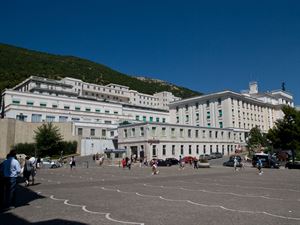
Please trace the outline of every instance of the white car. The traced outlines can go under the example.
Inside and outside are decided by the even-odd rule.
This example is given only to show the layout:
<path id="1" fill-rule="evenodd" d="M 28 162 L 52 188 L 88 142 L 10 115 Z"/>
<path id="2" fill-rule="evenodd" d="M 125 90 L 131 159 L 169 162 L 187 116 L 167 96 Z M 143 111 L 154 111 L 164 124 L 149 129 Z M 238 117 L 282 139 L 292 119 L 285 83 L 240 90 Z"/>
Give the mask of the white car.
<path id="1" fill-rule="evenodd" d="M 41 159 L 41 164 L 42 168 L 57 168 L 62 166 L 61 163 L 60 163 L 56 160 L 52 160 L 45 158 L 46 159 Z"/>

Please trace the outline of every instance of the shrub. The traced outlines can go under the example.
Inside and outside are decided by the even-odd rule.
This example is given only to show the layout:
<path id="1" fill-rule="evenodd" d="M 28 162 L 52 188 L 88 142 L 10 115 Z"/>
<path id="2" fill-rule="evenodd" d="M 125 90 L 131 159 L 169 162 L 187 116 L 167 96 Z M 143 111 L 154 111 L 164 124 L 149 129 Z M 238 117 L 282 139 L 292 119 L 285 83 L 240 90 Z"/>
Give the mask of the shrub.
<path id="1" fill-rule="evenodd" d="M 18 154 L 24 154 L 30 156 L 36 156 L 36 144 L 34 143 L 20 143 L 13 146 L 14 151 L 15 149 L 17 153 Z"/>

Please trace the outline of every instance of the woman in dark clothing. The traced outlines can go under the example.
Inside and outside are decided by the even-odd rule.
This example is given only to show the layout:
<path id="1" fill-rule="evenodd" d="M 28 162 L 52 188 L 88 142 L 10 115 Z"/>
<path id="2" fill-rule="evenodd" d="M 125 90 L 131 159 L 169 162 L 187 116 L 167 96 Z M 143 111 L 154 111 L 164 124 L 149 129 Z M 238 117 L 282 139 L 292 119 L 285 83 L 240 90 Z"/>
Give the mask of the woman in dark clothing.
<path id="1" fill-rule="evenodd" d="M 29 184 L 29 180 L 31 175 L 32 175 L 34 168 L 34 167 L 31 161 L 30 161 L 28 156 L 26 156 L 25 161 L 24 167 L 23 176 L 25 179 L 25 186 L 28 186 Z"/>

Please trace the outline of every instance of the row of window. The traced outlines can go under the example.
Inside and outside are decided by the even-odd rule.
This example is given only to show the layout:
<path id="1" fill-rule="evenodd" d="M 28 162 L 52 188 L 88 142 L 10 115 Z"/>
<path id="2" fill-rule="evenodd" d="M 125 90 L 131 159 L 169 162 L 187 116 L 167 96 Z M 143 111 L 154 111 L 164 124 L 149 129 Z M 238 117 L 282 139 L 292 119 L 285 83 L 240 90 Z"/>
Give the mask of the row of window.
<path id="1" fill-rule="evenodd" d="M 48 115 L 45 116 L 43 120 L 43 118 L 42 114 L 31 114 L 31 121 L 29 122 L 61 122 L 76 121 L 80 121 L 82 120 L 87 121 L 91 121 L 91 119 L 87 118 L 82 119 L 77 117 L 60 116 Z M 21 113 L 17 115 L 16 114 L 16 119 L 22 121 L 26 121 L 27 123 L 28 115 Z M 112 124 L 112 121 L 106 120 L 103 122 L 106 124 Z M 96 119 L 95 121 L 100 123 L 100 119 Z"/>
<path id="2" fill-rule="evenodd" d="M 197 130 L 187 129 L 180 128 L 178 134 L 178 129 L 174 128 L 169 128 L 168 130 L 170 133 L 171 137 L 176 137 L 177 133 L 181 138 L 185 137 L 192 138 L 199 138 L 200 136 L 201 130 Z M 124 129 L 123 132 L 124 138 L 140 136 L 144 136 L 145 134 L 145 128 L 143 127 L 139 127 L 139 129 L 138 128 Z M 217 138 L 215 139 L 221 138 L 221 139 L 225 138 L 225 132 L 223 131 L 202 130 L 202 138 L 207 138 L 205 137 L 212 138 Z M 162 126 L 159 134 L 158 131 L 157 127 L 152 126 L 150 130 L 150 134 L 153 136 L 158 136 L 156 135 L 164 136 L 162 137 L 167 136 L 167 128 Z M 226 136 L 229 140 L 230 139 L 232 138 L 232 132 L 228 131 Z M 236 138 L 236 133 L 233 133 L 233 137 L 235 140 Z M 138 130 L 140 130 L 139 131 L 138 136 L 136 130 Z"/>
<path id="3" fill-rule="evenodd" d="M 220 152 L 224 155 L 226 150 L 227 150 L 227 154 L 234 152 L 232 151 L 238 146 L 232 145 L 227 145 L 225 148 L 225 145 L 216 145 L 214 149 L 213 146 L 214 145 L 209 145 L 209 152 L 207 152 L 208 148 L 207 150 L 206 145 L 204 145 L 203 144 L 201 154 L 200 151 L 199 145 L 196 145 L 194 150 L 192 147 L 192 145 L 188 145 L 187 150 L 184 148 L 187 146 L 181 145 L 180 145 L 180 155 L 184 156 L 187 155 L 195 155 L 205 154 L 209 153 L 210 154 L 214 152 Z M 152 155 L 153 157 L 171 155 L 175 156 L 177 151 L 176 147 L 176 145 L 172 145 L 171 148 L 169 148 L 168 150 L 167 145 L 162 145 L 161 153 L 160 154 L 158 147 L 157 149 L 157 145 L 152 145 Z M 169 150 L 172 153 L 170 154 L 169 155 Z M 179 146 L 177 146 L 178 149 L 179 147 Z"/>
<path id="4" fill-rule="evenodd" d="M 162 118 L 161 122 L 159 116 L 158 118 L 157 116 L 155 119 L 155 121 L 154 121 L 154 117 L 150 116 L 149 118 L 149 122 L 156 122 L 160 122 L 165 123 L 166 121 L 166 119 L 164 118 Z M 138 121 L 140 121 L 147 122 L 147 118 L 146 116 L 142 116 L 136 115 L 136 116 L 135 120 Z"/>
<path id="5" fill-rule="evenodd" d="M 93 109 L 90 107 L 75 106 L 74 108 L 69 106 L 70 105 L 65 105 L 64 104 L 63 109 L 70 110 L 80 111 L 93 112 L 99 113 L 112 114 L 118 115 L 119 113 L 118 111 L 102 110 L 101 110 L 98 108 Z M 40 102 L 38 106 L 43 107 L 48 107 L 52 106 L 52 108 L 58 108 L 58 104 L 54 103 L 50 104 L 45 102 Z M 20 105 L 21 101 L 16 99 L 13 99 L 12 102 L 12 104 L 16 105 Z M 29 101 L 31 100 L 27 101 L 26 100 L 26 105 L 29 106 L 35 106 L 34 101 Z"/>

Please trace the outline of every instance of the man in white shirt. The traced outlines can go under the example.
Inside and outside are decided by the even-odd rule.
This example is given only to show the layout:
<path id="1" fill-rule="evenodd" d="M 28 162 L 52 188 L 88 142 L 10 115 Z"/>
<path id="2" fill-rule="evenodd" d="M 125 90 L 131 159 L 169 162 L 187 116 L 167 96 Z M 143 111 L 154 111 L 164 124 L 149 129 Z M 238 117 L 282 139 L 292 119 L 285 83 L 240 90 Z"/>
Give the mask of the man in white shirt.
<path id="1" fill-rule="evenodd" d="M 7 154 L 7 159 L 3 162 L 3 166 L 2 167 L 5 183 L 5 207 L 9 208 L 13 207 L 12 208 L 16 206 L 16 193 L 17 177 L 20 175 L 21 169 L 20 163 L 16 159 L 16 152 L 12 149 L 8 155 Z"/>

